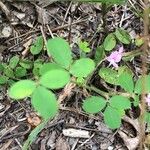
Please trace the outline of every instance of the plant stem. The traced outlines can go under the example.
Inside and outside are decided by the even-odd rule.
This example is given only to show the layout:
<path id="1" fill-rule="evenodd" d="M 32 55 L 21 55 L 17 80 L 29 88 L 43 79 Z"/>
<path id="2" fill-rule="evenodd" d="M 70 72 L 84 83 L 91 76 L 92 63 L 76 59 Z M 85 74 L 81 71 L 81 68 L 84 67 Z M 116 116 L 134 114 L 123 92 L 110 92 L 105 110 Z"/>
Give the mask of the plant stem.
<path id="1" fill-rule="evenodd" d="M 144 0 L 144 5 L 145 3 L 143 15 L 144 27 L 144 42 L 142 54 L 141 58 L 142 62 L 142 74 L 143 76 L 147 74 L 147 65 L 146 58 L 148 54 L 148 48 L 149 50 L 148 42 L 149 38 L 148 40 L 149 32 L 149 24 L 150 26 L 149 19 L 149 9 L 150 5 L 149 0 Z M 145 84 L 146 82 L 144 77 L 142 83 L 142 89 L 141 102 L 141 106 L 140 123 L 140 144 L 139 149 L 144 149 L 143 144 L 145 140 L 145 125 L 144 116 L 146 111 L 145 96 L 146 92 L 145 94 Z"/>
<path id="2" fill-rule="evenodd" d="M 82 86 L 91 91 L 93 91 L 107 99 L 109 99 L 109 94 L 108 93 L 101 90 L 93 86 L 84 85 Z"/>
<path id="3" fill-rule="evenodd" d="M 133 94 L 128 93 L 118 92 L 106 92 L 99 89 L 94 86 L 83 85 L 85 86 L 82 86 L 89 90 L 93 91 L 107 99 L 108 99 L 112 96 L 117 95 L 121 95 L 125 97 L 130 97 L 134 98 L 135 95 L 132 93 Z"/>

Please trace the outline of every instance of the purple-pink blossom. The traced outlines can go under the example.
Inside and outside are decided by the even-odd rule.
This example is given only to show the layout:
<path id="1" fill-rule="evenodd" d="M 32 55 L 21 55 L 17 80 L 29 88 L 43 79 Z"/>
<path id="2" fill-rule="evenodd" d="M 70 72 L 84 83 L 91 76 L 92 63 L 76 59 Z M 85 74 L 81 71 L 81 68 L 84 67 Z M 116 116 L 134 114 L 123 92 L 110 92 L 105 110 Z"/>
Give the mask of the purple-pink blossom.
<path id="1" fill-rule="evenodd" d="M 150 92 L 146 97 L 146 101 L 149 107 L 150 105 Z"/>
<path id="2" fill-rule="evenodd" d="M 113 67 L 118 68 L 118 63 L 121 61 L 124 49 L 122 45 L 119 49 L 111 53 L 110 56 L 107 57 L 106 60 L 109 61 L 109 66 L 112 65 Z"/>

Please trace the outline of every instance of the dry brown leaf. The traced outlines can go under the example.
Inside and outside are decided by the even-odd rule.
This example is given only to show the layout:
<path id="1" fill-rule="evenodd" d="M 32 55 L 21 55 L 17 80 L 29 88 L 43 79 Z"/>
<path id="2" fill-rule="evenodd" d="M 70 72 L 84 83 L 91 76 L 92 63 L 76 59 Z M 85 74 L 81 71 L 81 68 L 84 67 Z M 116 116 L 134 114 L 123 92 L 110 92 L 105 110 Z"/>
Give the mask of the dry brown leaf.
<path id="1" fill-rule="evenodd" d="M 47 24 L 48 24 L 48 23 L 50 19 L 50 18 L 46 10 L 47 9 L 44 9 L 36 5 L 34 6 L 36 6 L 36 10 L 38 14 L 38 22 L 44 25 Z"/>
<path id="2" fill-rule="evenodd" d="M 69 150 L 70 148 L 68 142 L 62 138 L 60 138 L 56 143 L 56 150 Z"/>
<path id="3" fill-rule="evenodd" d="M 41 122 L 40 116 L 39 118 L 36 114 L 32 113 L 32 114 L 27 115 L 27 120 L 30 125 L 34 127 L 38 126 Z"/>
<path id="4" fill-rule="evenodd" d="M 138 121 L 136 118 L 135 120 L 130 118 L 127 116 L 126 115 L 123 119 L 124 121 L 130 124 L 134 127 L 137 132 L 137 134 L 136 132 L 137 136 L 133 138 L 130 137 L 125 134 L 126 133 L 120 130 L 118 132 L 120 136 L 123 140 L 125 145 L 128 149 L 129 150 L 135 150 L 138 146 L 140 142 L 140 135 L 139 137 L 140 130 L 140 126 Z M 125 130 L 124 128 L 123 130 Z"/>
<path id="5" fill-rule="evenodd" d="M 23 45 L 25 48 L 23 52 L 22 53 L 23 57 L 25 57 L 29 50 L 29 48 L 32 42 L 32 39 L 30 39 L 25 43 Z"/>
<path id="6" fill-rule="evenodd" d="M 148 134 L 147 136 L 146 134 L 145 142 L 144 143 L 150 146 L 150 134 Z"/>

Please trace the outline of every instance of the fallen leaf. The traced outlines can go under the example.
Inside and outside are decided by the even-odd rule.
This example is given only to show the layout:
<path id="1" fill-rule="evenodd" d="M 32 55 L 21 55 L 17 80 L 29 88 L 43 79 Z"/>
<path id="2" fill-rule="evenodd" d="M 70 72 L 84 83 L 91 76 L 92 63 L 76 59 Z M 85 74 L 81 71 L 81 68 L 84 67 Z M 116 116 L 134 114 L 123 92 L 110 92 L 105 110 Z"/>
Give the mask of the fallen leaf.
<path id="1" fill-rule="evenodd" d="M 36 114 L 32 113 L 27 115 L 27 120 L 30 125 L 34 127 L 38 126 L 41 122 L 40 116 L 39 118 Z"/>
<path id="2" fill-rule="evenodd" d="M 70 150 L 69 144 L 68 143 L 65 139 L 61 138 L 56 142 L 56 150 Z"/>

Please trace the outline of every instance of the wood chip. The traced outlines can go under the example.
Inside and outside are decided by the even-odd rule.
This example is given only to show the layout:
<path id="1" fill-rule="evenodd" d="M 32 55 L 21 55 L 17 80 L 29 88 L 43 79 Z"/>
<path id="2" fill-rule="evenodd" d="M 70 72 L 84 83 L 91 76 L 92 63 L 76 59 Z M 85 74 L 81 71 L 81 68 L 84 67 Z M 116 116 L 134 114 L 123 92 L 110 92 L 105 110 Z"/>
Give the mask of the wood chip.
<path id="1" fill-rule="evenodd" d="M 90 136 L 89 131 L 82 130 L 70 128 L 68 129 L 63 129 L 63 135 L 65 136 L 77 138 L 90 138 Z"/>

